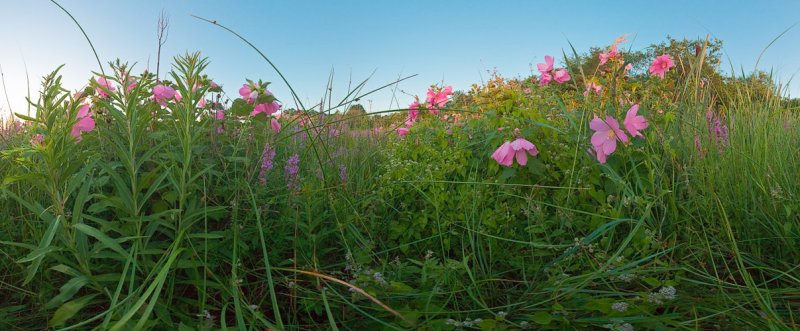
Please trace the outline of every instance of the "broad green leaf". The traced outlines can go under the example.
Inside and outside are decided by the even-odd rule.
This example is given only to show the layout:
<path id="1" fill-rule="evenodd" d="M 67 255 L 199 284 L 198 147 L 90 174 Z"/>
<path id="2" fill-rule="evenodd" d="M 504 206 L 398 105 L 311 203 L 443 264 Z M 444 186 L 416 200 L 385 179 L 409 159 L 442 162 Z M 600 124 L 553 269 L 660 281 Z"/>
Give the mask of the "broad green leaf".
<path id="1" fill-rule="evenodd" d="M 95 228 L 90 226 L 86 224 L 77 224 L 73 226 L 79 231 L 100 241 L 106 247 L 120 254 L 124 259 L 129 255 L 119 244 L 104 233 L 101 232 Z"/>
<path id="2" fill-rule="evenodd" d="M 64 304 L 56 310 L 49 322 L 50 326 L 62 326 L 79 311 L 92 301 L 96 294 L 91 294 L 78 299 L 68 302 Z"/>
<path id="3" fill-rule="evenodd" d="M 536 313 L 532 316 L 532 320 L 536 323 L 541 325 L 545 325 L 549 324 L 552 320 L 552 315 L 546 312 L 541 311 Z"/>

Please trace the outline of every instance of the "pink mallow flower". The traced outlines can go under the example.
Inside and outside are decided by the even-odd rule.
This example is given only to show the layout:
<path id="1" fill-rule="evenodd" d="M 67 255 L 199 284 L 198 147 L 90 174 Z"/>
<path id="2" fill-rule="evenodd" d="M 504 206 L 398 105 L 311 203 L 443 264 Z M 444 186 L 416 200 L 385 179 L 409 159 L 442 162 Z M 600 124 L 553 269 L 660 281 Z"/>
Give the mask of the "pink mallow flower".
<path id="1" fill-rule="evenodd" d="M 602 65 L 606 63 L 611 59 L 612 59 L 618 55 L 617 46 L 618 45 L 612 45 L 609 51 L 607 52 L 601 52 L 598 56 L 598 57 L 600 61 L 599 65 Z"/>
<path id="2" fill-rule="evenodd" d="M 446 105 L 448 101 L 448 96 L 453 94 L 452 90 L 452 86 L 447 86 L 438 92 L 434 92 L 433 89 L 428 89 L 427 94 L 427 100 L 428 110 L 434 114 L 438 114 L 438 110 Z"/>
<path id="3" fill-rule="evenodd" d="M 405 127 L 401 127 L 396 130 L 396 131 L 398 135 L 402 137 L 406 136 L 409 132 L 409 128 Z"/>
<path id="4" fill-rule="evenodd" d="M 247 99 L 247 103 L 253 103 L 257 97 L 258 96 L 258 92 L 253 88 L 247 84 L 243 84 L 239 91 L 240 96 Z"/>
<path id="5" fill-rule="evenodd" d="M 507 141 L 503 144 L 492 154 L 492 158 L 500 165 L 509 166 L 509 167 L 513 165 L 513 160 L 516 159 L 517 163 L 523 166 L 527 165 L 528 154 L 535 157 L 539 152 L 535 145 L 523 138 L 518 138 L 512 142 Z"/>
<path id="6" fill-rule="evenodd" d="M 616 149 L 618 140 L 624 143 L 628 143 L 628 136 L 619 128 L 619 124 L 612 116 L 606 116 L 605 121 L 596 116 L 590 123 L 590 128 L 595 131 L 591 138 L 591 143 L 596 153 L 596 157 L 600 163 L 605 163 L 607 156 L 612 154 Z"/>
<path id="7" fill-rule="evenodd" d="M 537 68 L 540 73 L 544 74 L 549 72 L 553 70 L 554 63 L 554 59 L 551 55 L 546 55 L 545 58 L 545 63 L 541 63 L 537 64 Z"/>
<path id="8" fill-rule="evenodd" d="M 541 72 L 539 78 L 539 85 L 541 86 L 545 86 L 551 82 L 553 78 L 551 74 L 546 72 Z"/>
<path id="9" fill-rule="evenodd" d="M 653 62 L 649 68 L 650 75 L 658 75 L 661 79 L 665 78 L 665 74 L 669 71 L 669 69 L 675 66 L 674 62 L 668 54 L 664 54 L 655 58 Z"/>
<path id="10" fill-rule="evenodd" d="M 176 91 L 172 87 L 159 84 L 154 86 L 152 90 L 153 96 L 153 100 L 162 106 L 166 106 L 168 100 L 176 97 Z"/>
<path id="11" fill-rule="evenodd" d="M 276 101 L 273 101 L 269 103 L 263 103 L 255 105 L 254 109 L 251 113 L 250 116 L 255 116 L 259 114 L 260 113 L 262 113 L 268 116 L 273 114 L 277 112 L 280 108 L 280 104 Z"/>
<path id="12" fill-rule="evenodd" d="M 133 89 L 135 89 L 138 83 L 137 82 L 134 77 L 130 77 L 128 80 L 128 84 L 126 88 L 126 92 L 130 93 Z"/>
<path id="13" fill-rule="evenodd" d="M 215 119 L 221 121 L 225 119 L 225 114 L 223 110 L 217 110 L 215 114 Z"/>
<path id="14" fill-rule="evenodd" d="M 115 88 L 112 84 L 112 82 L 108 80 L 103 77 L 98 77 L 96 80 L 99 86 L 104 87 L 109 91 L 114 92 Z M 96 90 L 98 93 L 102 98 L 106 98 L 110 95 L 104 89 L 100 88 Z"/>
<path id="15" fill-rule="evenodd" d="M 566 68 L 564 68 L 554 71 L 553 76 L 554 79 L 557 83 L 562 84 L 565 82 L 570 80 L 571 78 Z"/>
<path id="16" fill-rule="evenodd" d="M 624 122 L 625 129 L 634 137 L 645 137 L 639 131 L 648 128 L 648 123 L 646 119 L 641 115 L 637 115 L 639 107 L 639 104 L 634 104 L 627 112 Z"/>
<path id="17" fill-rule="evenodd" d="M 416 121 L 419 114 L 419 102 L 415 100 L 415 101 L 410 104 L 409 105 L 409 109 L 408 120 L 413 121 L 411 122 Z"/>
<path id="18" fill-rule="evenodd" d="M 271 120 L 271 125 L 272 129 L 275 133 L 279 133 L 281 130 L 281 126 L 278 120 L 274 118 L 272 119 Z"/>
<path id="19" fill-rule="evenodd" d="M 81 132 L 87 132 L 92 131 L 95 127 L 95 122 L 90 113 L 89 114 L 90 106 L 87 104 L 83 104 L 80 108 L 76 116 L 77 122 L 73 126 L 70 135 L 78 141 L 82 140 Z"/>

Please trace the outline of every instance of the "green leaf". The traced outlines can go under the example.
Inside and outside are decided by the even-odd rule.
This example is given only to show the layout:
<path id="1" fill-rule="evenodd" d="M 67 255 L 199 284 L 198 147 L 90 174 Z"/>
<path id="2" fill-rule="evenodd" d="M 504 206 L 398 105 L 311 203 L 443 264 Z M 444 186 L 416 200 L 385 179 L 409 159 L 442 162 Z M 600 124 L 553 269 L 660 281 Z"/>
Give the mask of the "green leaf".
<path id="1" fill-rule="evenodd" d="M 45 309 L 51 309 L 62 304 L 67 300 L 71 299 L 84 285 L 88 283 L 88 279 L 84 276 L 79 276 L 71 279 L 60 288 L 60 293 L 54 297 L 45 305 Z"/>
<path id="2" fill-rule="evenodd" d="M 88 304 L 89 304 L 96 294 L 91 294 L 93 295 L 88 295 L 76 300 L 70 301 L 64 304 L 56 310 L 49 322 L 50 326 L 59 326 L 63 325 L 66 321 L 73 317 L 74 315 Z"/>
<path id="3" fill-rule="evenodd" d="M 33 122 L 40 122 L 35 118 L 31 117 L 20 114 L 15 112 L 15 117 L 16 117 L 23 120 Z"/>
<path id="4" fill-rule="evenodd" d="M 512 167 L 504 167 L 500 178 L 501 180 L 505 180 L 514 176 L 515 174 L 516 176 L 516 169 Z"/>
<path id="5" fill-rule="evenodd" d="M 541 311 L 536 313 L 532 316 L 532 320 L 536 323 L 542 325 L 549 325 L 552 320 L 552 315 L 546 312 Z"/>
<path id="6" fill-rule="evenodd" d="M 30 253 L 28 256 L 33 263 L 29 266 L 27 275 L 23 283 L 24 286 L 31 281 L 37 272 L 45 255 L 50 251 L 54 250 L 56 249 L 50 246 L 57 230 L 61 222 L 61 217 L 59 216 L 53 220 L 41 240 L 37 249 Z"/>
<path id="7" fill-rule="evenodd" d="M 101 232 L 95 228 L 90 226 L 86 224 L 75 224 L 74 227 L 79 231 L 89 236 L 93 237 L 102 243 L 106 247 L 111 249 L 116 252 L 120 254 L 122 258 L 127 258 L 128 254 L 120 245 L 106 234 Z"/>

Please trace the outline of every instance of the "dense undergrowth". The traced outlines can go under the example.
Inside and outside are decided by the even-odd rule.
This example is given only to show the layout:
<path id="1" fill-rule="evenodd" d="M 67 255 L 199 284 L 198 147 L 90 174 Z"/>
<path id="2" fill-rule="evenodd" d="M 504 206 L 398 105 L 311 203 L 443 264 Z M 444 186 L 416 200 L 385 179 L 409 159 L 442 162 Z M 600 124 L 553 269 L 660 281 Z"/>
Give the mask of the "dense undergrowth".
<path id="1" fill-rule="evenodd" d="M 326 99 L 319 108 L 276 112 L 281 103 L 290 105 L 292 96 L 272 96 L 264 82 L 248 81 L 233 102 L 203 71 L 208 61 L 196 53 L 177 57 L 167 79 L 159 80 L 151 73 L 135 75 L 128 65 L 113 62 L 110 76 L 97 73 L 86 89 L 74 94 L 62 85 L 57 71 L 43 79 L 41 96 L 33 102 L 36 115 L 3 127 L 0 200 L 0 327 L 11 330 L 64 329 L 260 330 L 265 329 L 615 329 L 798 329 L 800 306 L 800 181 L 800 125 L 797 111 L 766 76 L 724 77 L 718 67 L 719 42 L 669 40 L 644 52 L 617 51 L 620 39 L 613 46 L 563 57 L 569 80 L 543 83 L 541 76 L 511 80 L 498 77 L 448 99 L 444 89 L 433 88 L 426 103 L 377 115 L 340 115 L 364 94 L 355 89 L 336 105 Z M 594 116 L 622 119 L 634 104 L 650 125 L 599 163 L 592 141 Z M 521 137 L 537 146 L 524 164 L 501 165 L 491 157 L 499 145 Z M 663 78 L 647 75 L 650 59 L 668 53 L 677 64 Z"/>

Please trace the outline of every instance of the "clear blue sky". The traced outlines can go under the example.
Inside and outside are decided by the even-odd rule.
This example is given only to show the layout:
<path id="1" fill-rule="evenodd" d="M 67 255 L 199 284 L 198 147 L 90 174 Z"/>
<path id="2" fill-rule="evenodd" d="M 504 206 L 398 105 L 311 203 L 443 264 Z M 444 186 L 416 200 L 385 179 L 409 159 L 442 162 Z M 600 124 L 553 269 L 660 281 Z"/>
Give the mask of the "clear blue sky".
<path id="1" fill-rule="evenodd" d="M 154 70 L 156 47 L 156 21 L 160 11 L 165 10 L 170 16 L 169 38 L 161 55 L 167 58 L 188 51 L 200 51 L 212 61 L 206 72 L 234 95 L 245 78 L 273 81 L 272 89 L 279 98 L 289 102 L 288 89 L 258 55 L 227 32 L 188 16 L 193 14 L 215 20 L 239 32 L 263 50 L 284 73 L 307 104 L 316 103 L 324 92 L 330 69 L 335 69 L 334 95 L 343 95 L 350 79 L 360 81 L 377 69 L 368 86 L 374 88 L 396 79 L 399 75 L 420 74 L 399 86 L 406 93 L 423 95 L 428 85 L 441 82 L 463 90 L 487 77 L 487 70 L 495 69 L 508 78 L 531 73 L 531 65 L 542 61 L 544 54 L 558 55 L 572 43 L 581 52 L 592 46 L 608 45 L 617 36 L 628 32 L 635 40 L 630 44 L 635 50 L 662 40 L 665 36 L 699 38 L 709 33 L 725 42 L 725 53 L 737 69 L 752 70 L 758 55 L 771 40 L 800 20 L 800 1 L 545 1 L 310 1 L 155 1 L 90 1 L 62 0 L 61 4 L 69 10 L 87 31 L 104 63 L 116 58 L 138 63 L 137 72 L 149 66 Z M 67 88 L 78 89 L 84 85 L 97 65 L 88 45 L 72 21 L 51 2 L 43 0 L 3 1 L 0 13 L 0 64 L 3 69 L 12 107 L 18 112 L 25 109 L 25 62 L 32 80 L 31 89 L 37 91 L 41 77 L 60 64 L 67 64 L 63 72 Z M 760 69 L 775 69 L 784 82 L 800 70 L 800 29 L 798 25 L 769 48 L 759 64 Z M 362 103 L 374 111 L 390 108 L 391 92 L 387 90 L 367 98 Z M 791 95 L 800 96 L 800 83 L 794 81 L 790 86 Z M 400 106 L 408 104 L 412 97 L 398 92 Z M 7 113 L 9 106 L 3 98 L 0 103 L 3 113 Z M 722 67 L 729 68 L 730 64 L 725 57 Z"/>

